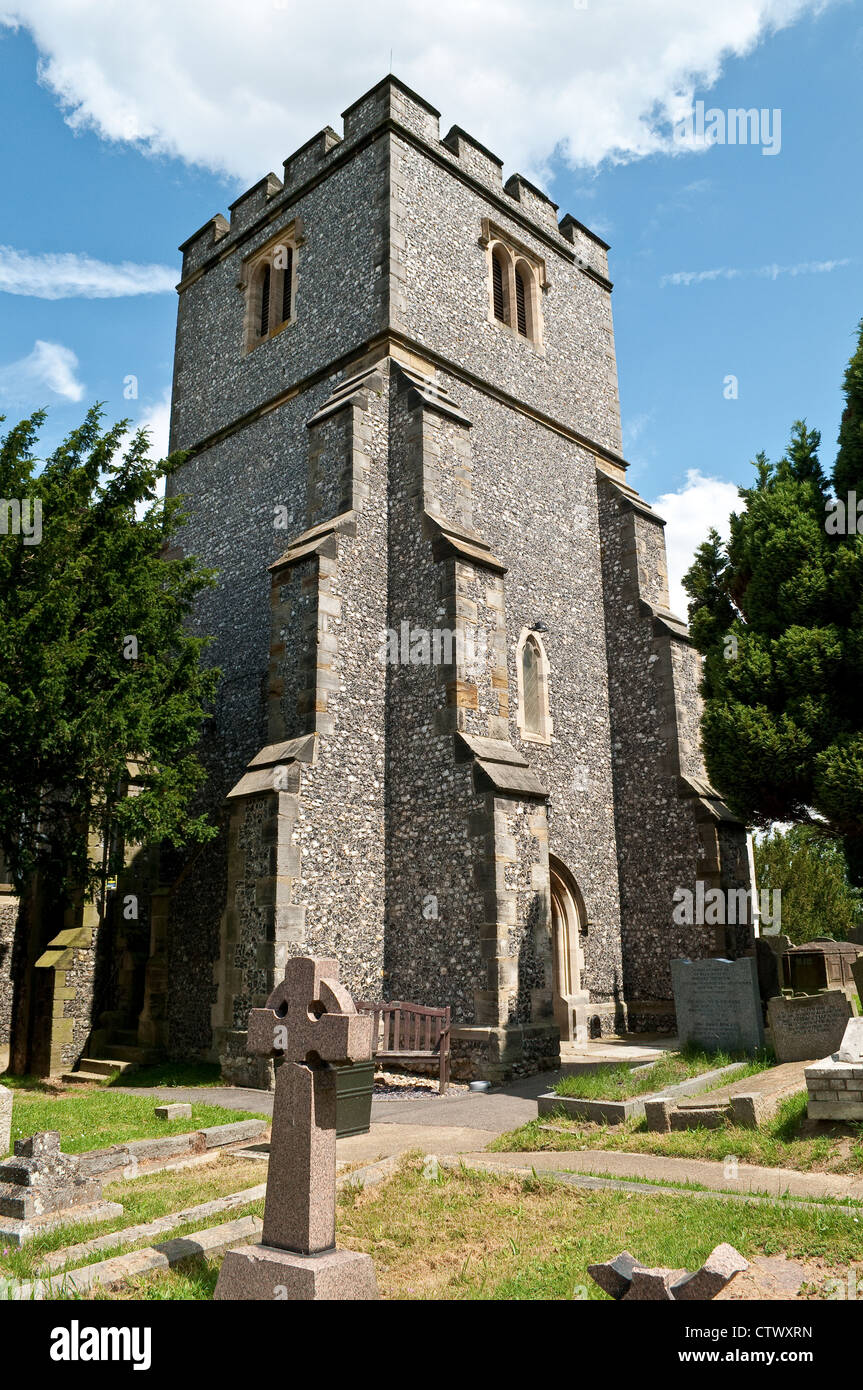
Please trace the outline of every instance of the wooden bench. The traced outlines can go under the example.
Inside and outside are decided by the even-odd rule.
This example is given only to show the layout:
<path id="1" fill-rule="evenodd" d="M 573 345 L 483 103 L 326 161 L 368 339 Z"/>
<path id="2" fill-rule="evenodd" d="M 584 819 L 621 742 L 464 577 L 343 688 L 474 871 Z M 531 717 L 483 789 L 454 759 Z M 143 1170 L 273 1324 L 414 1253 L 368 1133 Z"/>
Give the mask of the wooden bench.
<path id="1" fill-rule="evenodd" d="M 378 1060 L 416 1061 L 421 1060 L 437 1060 L 439 1064 L 439 1091 L 441 1095 L 447 1091 L 450 1068 L 450 1008 L 433 1008 L 405 1002 L 379 1002 L 358 1000 L 355 1005 L 358 1012 L 369 1013 L 374 1016 L 373 1051 Z"/>

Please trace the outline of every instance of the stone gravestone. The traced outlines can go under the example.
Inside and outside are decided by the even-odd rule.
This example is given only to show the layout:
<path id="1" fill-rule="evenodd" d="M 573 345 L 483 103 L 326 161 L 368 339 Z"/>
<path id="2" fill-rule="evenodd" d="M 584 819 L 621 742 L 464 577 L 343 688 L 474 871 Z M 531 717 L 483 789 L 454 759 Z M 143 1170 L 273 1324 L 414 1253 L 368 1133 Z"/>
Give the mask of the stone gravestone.
<path id="1" fill-rule="evenodd" d="M 250 1012 L 247 1046 L 251 1055 L 283 1059 L 276 1072 L 273 1118 L 262 1241 L 259 1245 L 236 1248 L 225 1256 L 214 1297 L 218 1300 L 357 1300 L 378 1298 L 371 1256 L 335 1248 L 336 1067 L 371 1059 L 373 1016 L 357 1014 L 352 999 L 338 981 L 338 961 L 299 957 L 288 960 L 284 978 L 262 1008 Z"/>
<path id="2" fill-rule="evenodd" d="M 834 989 L 810 995 L 772 998 L 768 1004 L 768 1016 L 774 1050 L 779 1063 L 813 1060 L 830 1055 L 839 1047 L 852 1011 L 851 1005 L 843 989 Z"/>
<path id="3" fill-rule="evenodd" d="M 71 1222 L 94 1222 L 122 1215 L 123 1208 L 120 1204 L 103 1201 L 100 1179 L 81 1173 L 79 1157 L 61 1152 L 59 1132 L 42 1132 L 15 1142 L 14 1155 L 0 1164 L 0 1245 L 7 1241 L 11 1246 L 19 1246 L 44 1229 Z"/>
<path id="4" fill-rule="evenodd" d="M 851 966 L 851 971 L 855 986 L 857 995 L 861 1002 L 861 1006 L 863 1006 L 863 957 L 861 957 Z"/>
<path id="5" fill-rule="evenodd" d="M 671 968 L 678 1036 L 681 1046 L 692 1044 L 708 1050 L 722 1049 L 731 1052 L 754 1052 L 765 1044 L 756 960 L 752 955 L 734 961 L 718 958 L 691 960 L 685 958 L 671 960 Z"/>
<path id="6" fill-rule="evenodd" d="M 10 1089 L 0 1085 L 0 1160 L 8 1154 L 11 1141 L 11 1132 L 13 1093 Z"/>
<path id="7" fill-rule="evenodd" d="M 849 1020 L 837 1052 L 805 1068 L 808 1097 L 808 1115 L 810 1119 L 851 1122 L 855 1123 L 863 1121 L 863 1018 L 854 1018 Z"/>

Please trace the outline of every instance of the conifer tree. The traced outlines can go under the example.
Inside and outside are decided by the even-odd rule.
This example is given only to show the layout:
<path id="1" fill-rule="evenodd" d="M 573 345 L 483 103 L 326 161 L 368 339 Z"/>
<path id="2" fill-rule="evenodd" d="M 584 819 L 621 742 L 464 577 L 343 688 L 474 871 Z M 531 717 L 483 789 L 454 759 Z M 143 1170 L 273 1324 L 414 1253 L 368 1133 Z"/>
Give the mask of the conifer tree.
<path id="1" fill-rule="evenodd" d="M 842 841 L 853 883 L 863 884 L 863 536 L 857 535 L 853 516 L 846 527 L 830 530 L 831 488 L 819 458 L 820 434 L 797 421 L 784 457 L 774 464 L 761 454 L 755 458 L 755 484 L 738 490 L 743 508 L 732 516 L 727 545 L 712 531 L 685 578 L 692 638 L 704 658 L 702 739 L 709 778 L 742 820 L 765 830 L 775 821 L 812 825 L 819 834 Z M 832 483 L 836 494 L 859 479 L 863 499 L 863 323 L 859 343 L 845 378 L 846 403 Z"/>
<path id="2" fill-rule="evenodd" d="M 34 454 L 45 415 L 40 411 L 9 430 L 0 442 L 0 492 L 7 517 L 28 522 L 0 533 L 0 847 L 17 888 L 23 892 L 35 872 L 51 897 L 59 901 L 77 889 L 91 890 L 110 865 L 110 847 L 122 842 L 171 840 L 177 844 L 208 839 L 215 831 L 202 816 L 188 813 L 204 772 L 195 752 L 202 720 L 212 698 L 218 673 L 202 664 L 205 641 L 186 632 L 184 623 L 198 593 L 212 582 L 212 574 L 167 548 L 182 519 L 180 501 L 157 499 L 156 482 L 182 460 L 178 454 L 160 464 L 150 460 L 148 435 L 140 431 L 124 443 L 128 421 L 103 430 L 101 410 L 97 406 L 42 464 Z M 102 865 L 92 863 L 94 839 L 109 847 Z M 131 772 L 133 795 L 126 795 Z"/>

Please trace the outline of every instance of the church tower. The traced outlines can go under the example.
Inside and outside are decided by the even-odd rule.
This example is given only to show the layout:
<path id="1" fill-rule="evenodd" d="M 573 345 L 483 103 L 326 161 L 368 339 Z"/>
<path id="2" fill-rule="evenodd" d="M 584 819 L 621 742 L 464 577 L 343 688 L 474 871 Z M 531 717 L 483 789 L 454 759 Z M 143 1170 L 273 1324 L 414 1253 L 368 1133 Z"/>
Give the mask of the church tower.
<path id="1" fill-rule="evenodd" d="M 205 740 L 209 799 L 223 833 L 187 864 L 166 864 L 159 1006 L 170 1052 L 218 1057 L 228 1078 L 266 1085 L 266 1074 L 245 1053 L 245 1023 L 293 954 L 335 955 L 352 995 L 452 1006 L 454 1074 L 502 1078 L 554 1065 L 563 1041 L 630 1029 L 672 1029 L 670 958 L 741 952 L 750 947 L 749 930 L 674 925 L 676 888 L 749 886 L 745 834 L 706 784 L 698 746 L 698 662 L 683 625 L 669 610 L 662 521 L 628 484 L 621 440 L 607 245 L 517 173 L 503 183 L 502 161 L 456 125 L 441 139 L 438 111 L 390 75 L 345 111 L 342 135 L 328 127 L 231 205 L 182 245 L 171 445 L 190 454 L 170 485 L 187 499 L 183 549 L 219 571 L 218 586 L 199 601 L 197 622 L 223 678 Z"/>

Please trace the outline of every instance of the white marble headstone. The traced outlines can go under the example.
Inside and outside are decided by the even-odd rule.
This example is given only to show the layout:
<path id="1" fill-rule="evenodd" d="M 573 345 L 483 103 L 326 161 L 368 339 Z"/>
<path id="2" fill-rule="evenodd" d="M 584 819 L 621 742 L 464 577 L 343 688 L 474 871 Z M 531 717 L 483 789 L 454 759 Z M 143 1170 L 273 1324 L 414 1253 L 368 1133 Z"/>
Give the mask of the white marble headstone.
<path id="1" fill-rule="evenodd" d="M 863 1063 L 863 1018 L 851 1018 L 848 1023 L 843 1037 L 837 1057 L 840 1062 L 851 1063 Z"/>

